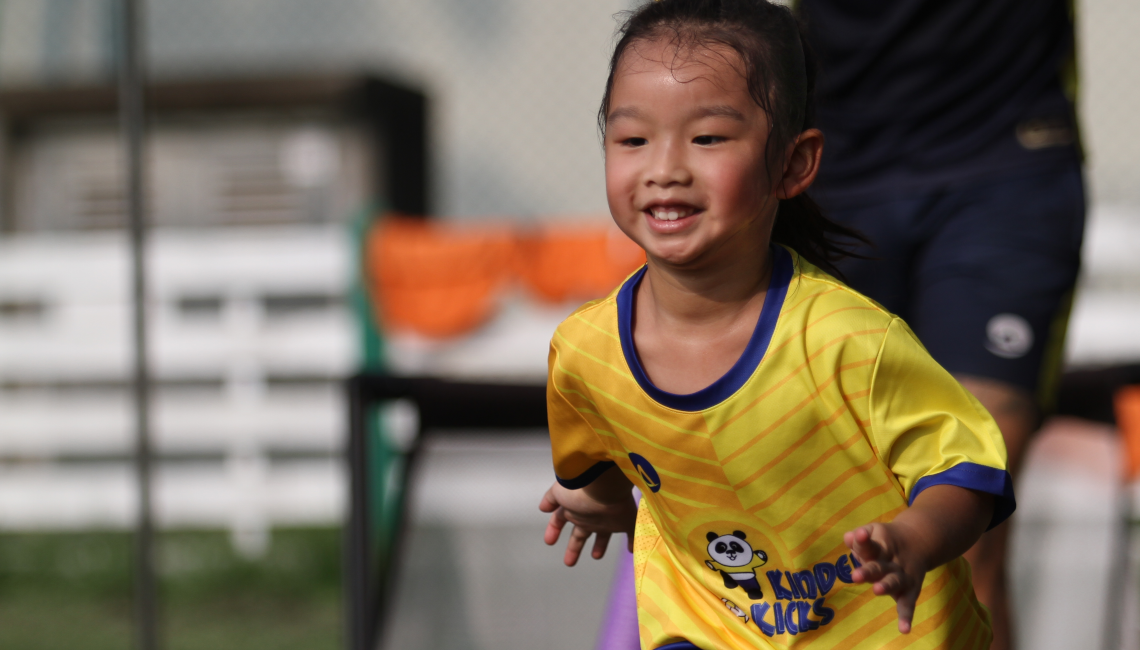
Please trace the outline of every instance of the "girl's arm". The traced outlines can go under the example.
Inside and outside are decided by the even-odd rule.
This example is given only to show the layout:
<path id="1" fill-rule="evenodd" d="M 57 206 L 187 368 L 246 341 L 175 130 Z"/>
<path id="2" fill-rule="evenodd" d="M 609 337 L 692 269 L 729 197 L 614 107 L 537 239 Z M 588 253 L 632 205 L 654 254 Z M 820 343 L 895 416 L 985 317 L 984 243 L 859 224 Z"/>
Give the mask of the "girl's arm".
<path id="1" fill-rule="evenodd" d="M 587 541 L 592 534 L 597 534 L 591 554 L 596 560 L 602 558 L 613 533 L 625 533 L 631 551 L 637 508 L 632 496 L 632 485 L 619 468 L 613 466 L 588 485 L 578 490 L 571 490 L 555 482 L 545 494 L 539 506 L 543 512 L 552 513 L 545 532 L 544 540 L 549 545 L 556 544 L 566 523 L 574 524 L 563 560 L 568 567 L 575 565 Z"/>
<path id="2" fill-rule="evenodd" d="M 925 573 L 965 553 L 980 537 L 991 521 L 994 505 L 994 495 L 951 485 L 934 485 L 921 492 L 915 499 L 913 505 L 889 523 L 872 523 L 844 534 L 844 541 L 863 565 L 851 573 L 855 583 L 872 583 L 875 595 L 889 595 L 896 600 L 900 633 L 909 632 Z"/>

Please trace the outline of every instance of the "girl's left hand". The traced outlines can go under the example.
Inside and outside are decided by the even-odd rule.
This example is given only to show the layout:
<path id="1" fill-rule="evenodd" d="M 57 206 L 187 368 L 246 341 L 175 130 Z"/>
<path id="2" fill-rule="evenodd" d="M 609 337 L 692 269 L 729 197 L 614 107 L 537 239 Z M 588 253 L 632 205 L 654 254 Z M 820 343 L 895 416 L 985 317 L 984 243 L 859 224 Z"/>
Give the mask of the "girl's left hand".
<path id="1" fill-rule="evenodd" d="M 627 486 L 624 491 L 624 496 L 619 492 L 615 501 L 600 500 L 588 489 L 570 490 L 555 482 L 544 496 L 539 506 L 539 510 L 551 514 L 543 540 L 549 545 L 556 544 L 564 527 L 569 523 L 572 527 L 563 562 L 568 566 L 574 566 L 591 535 L 596 536 L 591 554 L 595 560 L 603 557 L 612 534 L 624 532 L 631 551 L 637 507 Z"/>
<path id="2" fill-rule="evenodd" d="M 844 534 L 844 542 L 863 565 L 852 572 L 852 578 L 855 583 L 871 583 L 873 592 L 878 596 L 888 595 L 895 599 L 898 616 L 898 628 L 901 633 L 906 634 L 910 632 L 916 604 L 927 569 L 923 560 L 908 552 L 906 529 L 895 524 L 871 523 Z"/>

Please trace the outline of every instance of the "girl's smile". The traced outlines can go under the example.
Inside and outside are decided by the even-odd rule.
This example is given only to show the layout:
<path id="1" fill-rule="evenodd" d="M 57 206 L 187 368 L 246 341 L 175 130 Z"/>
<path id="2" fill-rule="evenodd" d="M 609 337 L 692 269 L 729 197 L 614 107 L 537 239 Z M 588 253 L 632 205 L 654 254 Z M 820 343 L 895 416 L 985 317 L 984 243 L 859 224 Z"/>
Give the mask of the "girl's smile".
<path id="1" fill-rule="evenodd" d="M 675 233 L 690 227 L 703 211 L 699 208 L 687 204 L 672 202 L 651 202 L 643 211 L 646 217 L 649 228 L 658 233 L 663 234 Z"/>

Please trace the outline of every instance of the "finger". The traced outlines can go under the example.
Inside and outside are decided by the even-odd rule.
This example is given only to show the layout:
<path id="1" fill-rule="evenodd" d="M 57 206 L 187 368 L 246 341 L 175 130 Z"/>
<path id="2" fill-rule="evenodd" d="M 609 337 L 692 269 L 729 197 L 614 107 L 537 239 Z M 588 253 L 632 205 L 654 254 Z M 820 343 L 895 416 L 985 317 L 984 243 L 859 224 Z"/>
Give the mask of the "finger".
<path id="1" fill-rule="evenodd" d="M 597 533 L 591 554 L 592 557 L 597 560 L 603 558 L 611 537 L 611 533 Z"/>
<path id="2" fill-rule="evenodd" d="M 898 616 L 898 628 L 901 634 L 908 634 L 912 628 L 913 617 L 919 590 L 908 590 L 905 594 L 897 599 L 896 608 Z"/>
<path id="3" fill-rule="evenodd" d="M 855 551 L 859 544 L 857 537 L 861 528 L 859 529 L 855 529 L 844 533 L 843 537 L 845 545 L 853 552 Z"/>
<path id="4" fill-rule="evenodd" d="M 583 531 L 580 527 L 575 527 L 570 535 L 564 557 L 564 563 L 568 566 L 574 566 L 577 562 L 588 538 L 591 534 Z"/>
<path id="5" fill-rule="evenodd" d="M 883 579 L 887 572 L 886 566 L 879 562 L 867 562 L 860 567 L 852 571 L 852 580 L 856 583 L 875 583 Z"/>
<path id="6" fill-rule="evenodd" d="M 539 508 L 543 512 L 553 512 L 560 506 L 554 494 L 554 489 L 553 486 L 547 490 L 540 501 Z"/>
<path id="7" fill-rule="evenodd" d="M 544 540 L 547 545 L 554 545 L 558 540 L 564 527 L 567 522 L 563 508 L 558 508 L 552 513 L 544 534 Z"/>
<path id="8" fill-rule="evenodd" d="M 897 600 L 905 594 L 907 585 L 900 568 L 896 571 L 888 571 L 884 577 L 873 584 L 873 592 L 877 595 L 889 595 L 893 597 Z"/>
<path id="9" fill-rule="evenodd" d="M 872 583 L 876 584 L 887 579 L 893 575 L 902 575 L 902 569 L 897 564 L 890 562 L 877 561 L 868 563 L 859 568 L 852 571 L 852 578 L 855 583 Z M 876 594 L 881 595 L 878 591 Z"/>
<path id="10" fill-rule="evenodd" d="M 877 560 L 884 555 L 884 549 L 879 543 L 872 539 L 871 534 L 872 531 L 870 526 L 864 526 L 852 531 L 852 539 L 853 543 L 849 546 L 858 558 L 864 563 Z"/>

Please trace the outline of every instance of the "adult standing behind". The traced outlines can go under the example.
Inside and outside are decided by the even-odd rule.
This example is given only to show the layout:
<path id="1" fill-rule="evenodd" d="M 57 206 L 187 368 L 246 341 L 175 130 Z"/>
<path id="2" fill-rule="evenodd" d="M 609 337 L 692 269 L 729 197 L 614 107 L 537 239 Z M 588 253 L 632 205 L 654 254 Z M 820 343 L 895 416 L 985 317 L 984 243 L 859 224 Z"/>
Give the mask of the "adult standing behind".
<path id="1" fill-rule="evenodd" d="M 907 321 L 937 361 L 954 374 L 996 418 L 1008 447 L 1010 472 L 1017 473 L 1027 443 L 1049 408 L 1059 371 L 1065 328 L 1078 269 L 1085 208 L 1073 107 L 1065 82 L 1073 69 L 1073 28 L 1068 0 L 801 0 L 799 8 L 821 68 L 818 122 L 826 137 L 821 173 L 813 191 L 830 218 L 863 232 L 876 246 L 858 251 L 876 259 L 850 260 L 840 266 L 849 283 Z M 1009 523 L 988 532 L 969 553 L 976 592 L 993 613 L 995 650 L 1011 647 L 1005 561 Z"/>

